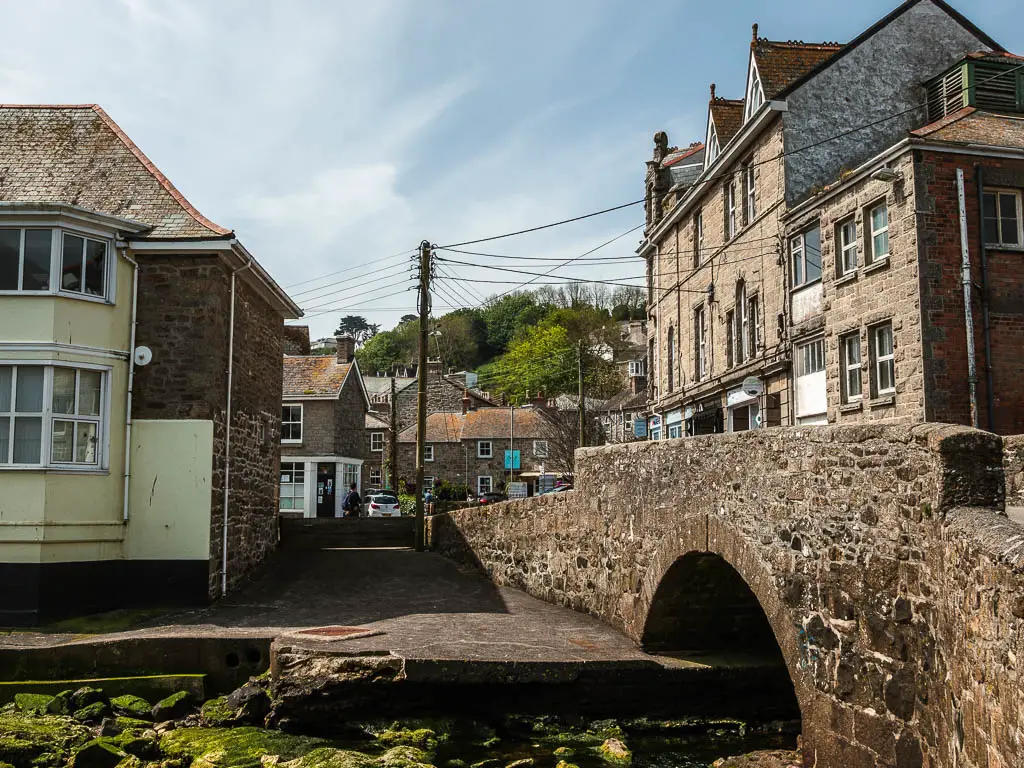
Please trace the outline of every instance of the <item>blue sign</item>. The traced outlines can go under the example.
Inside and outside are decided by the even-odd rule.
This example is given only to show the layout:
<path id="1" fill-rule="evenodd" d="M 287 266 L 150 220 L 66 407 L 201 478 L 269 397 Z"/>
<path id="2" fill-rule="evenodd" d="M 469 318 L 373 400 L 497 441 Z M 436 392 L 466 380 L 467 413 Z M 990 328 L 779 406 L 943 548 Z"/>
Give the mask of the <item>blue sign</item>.
<path id="1" fill-rule="evenodd" d="M 647 424 L 646 420 L 642 418 L 637 418 L 634 423 L 634 435 L 639 438 L 647 438 Z"/>
<path id="2" fill-rule="evenodd" d="M 504 469 L 518 470 L 521 469 L 520 456 L 521 458 L 521 451 L 517 450 L 513 451 L 509 450 L 504 450 Z"/>

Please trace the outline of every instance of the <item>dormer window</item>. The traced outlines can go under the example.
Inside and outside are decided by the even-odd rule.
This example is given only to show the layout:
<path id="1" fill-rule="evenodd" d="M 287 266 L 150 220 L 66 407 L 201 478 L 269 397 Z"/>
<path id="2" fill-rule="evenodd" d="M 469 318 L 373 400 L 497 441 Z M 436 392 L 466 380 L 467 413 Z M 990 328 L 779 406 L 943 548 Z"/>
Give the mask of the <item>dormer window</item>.
<path id="1" fill-rule="evenodd" d="M 747 120 L 756 113 L 765 100 L 763 88 L 760 80 L 755 61 L 752 56 L 750 64 L 745 104 L 745 112 L 744 119 Z"/>
<path id="2" fill-rule="evenodd" d="M 927 84 L 928 120 L 933 122 L 968 106 L 988 111 L 1019 113 L 1024 112 L 1024 73 L 1018 60 L 993 55 L 982 58 L 963 61 Z"/>
<path id="3" fill-rule="evenodd" d="M 714 123 L 712 122 L 709 127 L 708 136 L 705 168 L 713 164 L 720 152 L 720 147 Z"/>

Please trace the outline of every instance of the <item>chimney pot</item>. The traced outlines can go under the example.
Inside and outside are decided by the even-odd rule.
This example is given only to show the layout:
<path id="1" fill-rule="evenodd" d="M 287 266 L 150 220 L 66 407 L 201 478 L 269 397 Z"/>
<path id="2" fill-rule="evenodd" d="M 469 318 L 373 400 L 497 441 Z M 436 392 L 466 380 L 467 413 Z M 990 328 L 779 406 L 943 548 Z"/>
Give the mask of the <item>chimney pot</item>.
<path id="1" fill-rule="evenodd" d="M 336 336 L 337 348 L 337 362 L 345 364 L 350 363 L 354 360 L 355 344 L 355 339 L 350 335 L 344 334 Z"/>

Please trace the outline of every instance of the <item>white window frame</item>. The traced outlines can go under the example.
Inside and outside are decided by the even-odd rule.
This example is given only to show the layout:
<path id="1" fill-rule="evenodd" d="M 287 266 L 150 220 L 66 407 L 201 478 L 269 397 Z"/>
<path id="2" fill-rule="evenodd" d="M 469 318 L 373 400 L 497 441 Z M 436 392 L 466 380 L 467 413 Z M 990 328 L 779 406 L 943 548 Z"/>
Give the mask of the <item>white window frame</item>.
<path id="1" fill-rule="evenodd" d="M 745 101 L 745 112 L 744 121 L 748 120 L 754 115 L 763 104 L 765 100 L 763 88 L 759 76 L 753 55 L 752 54 L 749 66 L 749 74 L 746 98 Z"/>
<path id="2" fill-rule="evenodd" d="M 369 482 L 371 486 L 380 486 L 382 483 L 383 474 L 382 467 L 378 466 L 373 466 L 369 468 Z"/>
<path id="3" fill-rule="evenodd" d="M 706 169 L 714 163 L 720 154 L 720 144 L 717 135 L 717 131 L 709 114 L 708 140 L 706 143 L 706 158 L 704 168 Z"/>
<path id="4" fill-rule="evenodd" d="M 851 216 L 836 223 L 835 237 L 838 253 L 837 266 L 839 275 L 844 276 L 855 273 L 859 265 L 859 244 L 857 233 L 856 216 Z M 849 233 L 849 239 L 846 238 Z"/>
<path id="5" fill-rule="evenodd" d="M 747 344 L 747 360 L 752 360 L 757 356 L 759 349 L 759 295 L 755 293 L 746 297 L 746 309 L 748 333 Z"/>
<path id="6" fill-rule="evenodd" d="M 747 336 L 749 328 L 746 286 L 745 281 L 738 282 L 736 293 L 735 320 L 736 326 L 734 338 L 735 344 L 734 358 L 736 365 L 742 365 L 747 359 L 747 353 L 749 349 Z"/>
<path id="7" fill-rule="evenodd" d="M 890 222 L 887 202 L 884 199 L 866 207 L 865 214 L 866 245 L 865 250 L 865 266 L 881 262 L 889 258 L 891 251 L 891 245 L 889 235 Z M 885 225 L 875 230 L 874 219 L 874 213 L 882 208 L 885 212 Z M 885 253 L 879 254 L 876 249 L 875 239 L 885 234 Z"/>
<path id="8" fill-rule="evenodd" d="M 281 433 L 282 435 L 281 444 L 286 445 L 302 445 L 304 434 L 304 405 L 301 403 L 282 403 Z M 297 424 L 299 425 L 299 438 L 284 438 L 286 424 Z M 283 412 L 285 408 L 299 408 L 299 421 L 290 420 L 286 421 Z"/>
<path id="9" fill-rule="evenodd" d="M 371 432 L 370 437 L 370 450 L 373 452 L 383 452 L 384 444 L 384 432 Z"/>
<path id="10" fill-rule="evenodd" d="M 861 341 L 859 331 L 839 336 L 840 355 L 841 391 L 841 399 L 844 404 L 861 402 L 863 398 Z M 856 392 L 852 392 L 851 382 L 856 382 Z M 856 359 L 852 358 L 851 351 L 855 351 Z"/>
<path id="11" fill-rule="evenodd" d="M 434 445 L 429 443 L 424 445 L 424 462 L 434 462 Z"/>
<path id="12" fill-rule="evenodd" d="M 493 492 L 493 484 L 491 475 L 485 476 L 477 476 L 477 494 L 480 495 Z M 484 487 L 486 484 L 486 490 Z"/>
<path id="13" fill-rule="evenodd" d="M 818 338 L 795 346 L 794 362 L 797 377 L 800 377 L 820 372 L 825 370 L 825 359 L 824 338 Z"/>
<path id="14" fill-rule="evenodd" d="M 646 366 L 644 360 L 631 360 L 628 364 L 628 374 L 630 378 L 646 376 Z"/>
<path id="15" fill-rule="evenodd" d="M 547 440 L 533 440 L 533 455 L 537 458 L 548 458 L 549 454 L 549 445 Z"/>
<path id="16" fill-rule="evenodd" d="M 477 440 L 477 458 L 486 459 L 490 459 L 494 457 L 493 448 L 493 441 L 489 440 Z M 484 450 L 486 445 L 486 451 Z"/>
<path id="17" fill-rule="evenodd" d="M 794 290 L 813 284 L 821 280 L 821 243 L 820 228 L 818 224 L 808 228 L 790 238 L 790 251 L 791 285 Z M 806 238 L 809 233 L 818 230 L 818 275 L 812 279 L 808 279 L 807 262 L 807 249 Z M 798 282 L 797 273 L 797 267 L 798 263 L 800 268 L 800 276 Z"/>
<path id="18" fill-rule="evenodd" d="M 432 476 L 424 476 L 423 483 L 424 492 L 428 491 L 433 492 L 435 483 L 435 478 Z"/>
<path id="19" fill-rule="evenodd" d="M 69 364 L 35 360 L 1 360 L 0 367 L 12 368 L 10 410 L 0 413 L 0 428 L 8 429 L 8 442 L 6 455 L 0 458 L 0 471 L 11 470 L 25 470 L 56 469 L 74 472 L 106 472 L 109 468 L 109 447 L 110 389 L 111 367 L 84 363 Z M 53 430 L 55 421 L 96 424 L 96 439 L 95 461 L 86 462 L 70 461 L 54 461 L 52 456 Z M 40 461 L 35 463 L 14 463 L 14 430 L 16 418 L 31 418 L 40 420 Z M 41 368 L 43 373 L 40 411 L 17 411 L 17 387 L 18 371 L 25 368 Z M 55 413 L 53 407 L 53 371 L 58 368 L 76 371 L 75 400 L 75 414 Z M 79 372 L 83 370 L 100 373 L 99 416 L 77 415 L 79 407 L 80 379 Z M 72 456 L 74 451 L 77 436 L 73 434 Z"/>
<path id="20" fill-rule="evenodd" d="M 305 516 L 306 508 L 306 461 L 288 461 L 282 460 L 280 464 L 280 471 L 282 475 L 287 471 L 293 473 L 297 471 L 301 472 L 302 483 L 294 482 L 294 474 L 292 474 L 292 482 L 286 483 L 282 480 L 279 484 L 279 501 L 278 505 L 279 511 L 288 512 L 302 512 Z M 282 500 L 286 498 L 284 491 L 285 486 L 289 486 L 293 492 L 286 497 L 292 499 L 293 507 L 285 507 Z M 288 470 L 284 469 L 286 465 L 295 465 L 299 470 L 292 469 Z M 296 498 L 301 506 L 294 506 Z M 297 486 L 299 494 L 295 495 L 294 490 Z"/>
<path id="21" fill-rule="evenodd" d="M 82 300 L 104 303 L 112 303 L 114 294 L 114 282 L 117 253 L 112 239 L 99 234 L 77 229 L 56 227 L 21 225 L 4 226 L 0 225 L 0 229 L 20 230 L 18 289 L 0 289 L 0 295 L 25 295 L 36 296 L 55 295 Z M 51 232 L 50 257 L 48 288 L 44 290 L 22 290 L 24 276 L 25 240 L 25 230 L 47 230 Z M 63 241 L 65 235 L 83 238 L 82 269 L 82 292 L 63 288 L 60 279 L 63 267 Z M 88 241 L 98 242 L 104 244 L 105 254 L 103 273 L 103 291 L 99 294 L 92 294 L 84 292 L 84 262 Z"/>
<path id="22" fill-rule="evenodd" d="M 725 182 L 725 217 L 726 241 L 733 239 L 736 235 L 738 231 L 736 217 L 736 208 L 735 179 L 731 178 Z"/>
<path id="23" fill-rule="evenodd" d="M 745 199 L 746 221 L 748 225 L 753 222 L 756 217 L 756 182 L 755 167 L 753 159 L 744 166 L 745 194 Z"/>
<path id="24" fill-rule="evenodd" d="M 695 267 L 699 267 L 704 262 L 704 239 L 705 237 L 703 223 L 702 210 L 697 210 L 694 215 L 694 243 Z"/>
<path id="25" fill-rule="evenodd" d="M 1022 196 L 1020 190 L 986 186 L 983 190 L 983 200 L 990 195 L 995 195 L 995 217 L 997 236 L 997 241 L 989 241 L 983 229 L 982 235 L 985 239 L 985 245 L 995 247 L 1024 248 L 1024 210 L 1022 210 Z M 1001 214 L 1000 198 L 1006 196 L 1012 196 L 1015 201 L 1017 233 L 1017 243 L 1008 242 L 1004 239 L 1003 226 L 1003 218 Z M 983 223 L 987 224 L 987 218 L 983 213 Z"/>
<path id="26" fill-rule="evenodd" d="M 871 349 L 871 356 L 873 379 L 872 385 L 876 397 L 882 397 L 894 394 L 896 389 L 894 355 L 895 347 L 895 337 L 891 321 L 872 326 L 869 330 L 869 341 Z M 879 346 L 881 338 L 880 334 L 882 330 L 888 331 L 889 347 L 887 352 L 883 354 Z M 881 387 L 883 366 L 888 369 L 889 384 L 886 388 Z"/>
<path id="27" fill-rule="evenodd" d="M 707 347 L 707 333 L 706 308 L 702 305 L 695 309 L 694 314 L 695 349 L 696 353 L 695 378 L 699 381 L 704 379 L 708 374 Z"/>

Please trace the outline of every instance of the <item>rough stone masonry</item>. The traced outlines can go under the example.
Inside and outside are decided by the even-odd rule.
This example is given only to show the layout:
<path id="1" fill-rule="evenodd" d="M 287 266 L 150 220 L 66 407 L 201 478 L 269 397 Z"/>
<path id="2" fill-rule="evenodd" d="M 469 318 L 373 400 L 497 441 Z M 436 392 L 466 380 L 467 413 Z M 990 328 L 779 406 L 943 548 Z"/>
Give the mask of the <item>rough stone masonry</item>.
<path id="1" fill-rule="evenodd" d="M 908 427 L 874 425 L 771 429 L 653 443 L 636 443 L 583 450 L 577 457 L 577 491 L 437 516 L 431 536 L 436 550 L 482 567 L 497 583 L 518 587 L 540 598 L 599 616 L 640 643 L 650 630 L 648 618 L 673 592 L 659 587 L 677 560 L 691 553 L 717 555 L 732 567 L 756 596 L 784 658 L 802 710 L 804 765 L 819 768 L 1016 768 L 1024 764 L 1024 700 L 1021 669 L 1024 658 L 1024 528 L 1006 517 L 1002 439 L 995 435 L 961 427 L 929 424 Z"/>

